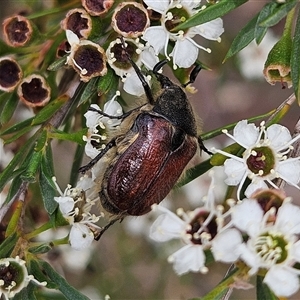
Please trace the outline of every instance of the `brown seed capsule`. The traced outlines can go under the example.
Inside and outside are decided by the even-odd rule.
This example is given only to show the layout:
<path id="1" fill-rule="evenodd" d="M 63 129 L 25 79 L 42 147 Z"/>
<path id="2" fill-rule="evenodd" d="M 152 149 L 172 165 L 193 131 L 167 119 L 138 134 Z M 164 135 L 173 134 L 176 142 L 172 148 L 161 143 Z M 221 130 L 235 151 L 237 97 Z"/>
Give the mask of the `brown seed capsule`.
<path id="1" fill-rule="evenodd" d="M 114 0 L 82 0 L 82 5 L 87 11 L 91 16 L 99 16 L 105 13 L 110 9 L 114 2 Z"/>
<path id="2" fill-rule="evenodd" d="M 10 17 L 4 20 L 3 25 L 4 36 L 7 43 L 9 45 L 13 47 L 20 47 L 26 45 L 30 40 L 32 36 L 33 30 L 32 26 L 29 20 L 25 17 L 20 15 L 15 15 L 17 16 Z"/>
<path id="3" fill-rule="evenodd" d="M 13 59 L 9 57 L 4 57 L 0 58 L 0 90 L 7 92 L 10 92 L 14 90 L 19 83 L 22 77 L 22 70 L 18 63 Z"/>
<path id="4" fill-rule="evenodd" d="M 84 9 L 80 9 L 76 8 L 69 11 L 66 16 L 64 20 L 62 20 L 61 25 L 61 27 L 65 30 L 69 30 L 76 34 L 80 39 L 83 38 L 88 38 L 92 29 L 92 21 L 90 16 Z"/>
<path id="5" fill-rule="evenodd" d="M 114 13 L 112 17 L 112 26 L 115 31 L 123 36 L 123 37 L 136 38 L 143 34 L 144 30 L 149 27 L 150 23 L 147 10 L 140 4 L 133 2 L 123 2 L 117 6 Z"/>
<path id="6" fill-rule="evenodd" d="M 17 91 L 21 101 L 30 107 L 39 107 L 44 106 L 49 102 L 50 98 L 50 88 L 45 79 L 41 76 L 36 74 L 33 74 L 23 79 L 19 86 Z"/>

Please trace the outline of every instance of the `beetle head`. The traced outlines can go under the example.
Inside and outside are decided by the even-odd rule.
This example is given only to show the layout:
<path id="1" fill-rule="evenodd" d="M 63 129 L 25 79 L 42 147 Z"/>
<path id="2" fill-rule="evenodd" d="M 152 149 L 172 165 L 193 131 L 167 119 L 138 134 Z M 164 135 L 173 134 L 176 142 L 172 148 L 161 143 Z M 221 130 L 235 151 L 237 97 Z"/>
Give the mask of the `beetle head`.
<path id="1" fill-rule="evenodd" d="M 178 85 L 174 84 L 169 78 L 161 74 L 154 72 L 156 77 L 160 83 L 161 87 L 161 91 L 154 104 L 153 111 L 163 116 L 169 120 L 172 124 L 184 130 L 186 134 L 193 136 L 197 136 L 197 129 L 196 122 L 193 110 L 187 97 L 185 93 L 182 88 Z"/>

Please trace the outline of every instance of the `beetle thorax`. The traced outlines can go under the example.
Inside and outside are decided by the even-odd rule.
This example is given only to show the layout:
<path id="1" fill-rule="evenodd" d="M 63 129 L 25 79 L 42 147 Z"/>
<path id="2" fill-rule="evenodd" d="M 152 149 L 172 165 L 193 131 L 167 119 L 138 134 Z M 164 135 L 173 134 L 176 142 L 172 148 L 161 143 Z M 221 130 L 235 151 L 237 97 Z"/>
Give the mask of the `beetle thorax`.
<path id="1" fill-rule="evenodd" d="M 173 125 L 178 127 L 185 131 L 187 135 L 193 136 L 197 136 L 197 129 L 196 122 L 192 108 L 189 102 L 185 93 L 179 86 L 174 84 L 169 80 L 166 83 L 164 77 L 164 82 L 162 83 L 163 89 L 161 94 L 157 98 L 153 108 L 153 111 L 161 115 L 169 120 Z"/>

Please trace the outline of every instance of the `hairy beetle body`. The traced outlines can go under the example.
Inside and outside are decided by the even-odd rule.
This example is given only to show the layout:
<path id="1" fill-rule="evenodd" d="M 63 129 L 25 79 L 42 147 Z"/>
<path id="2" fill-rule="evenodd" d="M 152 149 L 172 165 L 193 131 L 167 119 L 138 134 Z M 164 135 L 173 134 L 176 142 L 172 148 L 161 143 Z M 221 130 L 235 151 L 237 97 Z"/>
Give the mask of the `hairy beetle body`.
<path id="1" fill-rule="evenodd" d="M 197 149 L 197 138 L 187 135 L 179 128 L 175 126 L 166 119 L 150 112 L 144 112 L 139 114 L 132 127 L 126 135 L 116 139 L 116 147 L 122 149 L 121 153 L 117 151 L 115 158 L 112 160 L 110 165 L 106 170 L 103 178 L 99 195 L 103 207 L 109 212 L 115 215 L 134 215 L 138 216 L 149 212 L 152 204 L 160 202 L 167 195 L 178 179 L 186 166 L 196 153 Z M 126 137 L 134 137 L 134 142 L 130 143 L 126 143 Z M 125 142 L 125 148 L 121 145 Z"/>
<path id="2" fill-rule="evenodd" d="M 204 146 L 200 137 L 198 137 L 196 121 L 192 108 L 183 89 L 169 80 L 166 76 L 157 72 L 165 62 L 160 62 L 154 67 L 153 72 L 161 86 L 160 94 L 154 99 L 151 90 L 137 66 L 129 58 L 144 87 L 149 103 L 132 110 L 119 117 L 110 118 L 121 118 L 120 132 L 109 141 L 104 149 L 86 166 L 80 169 L 83 173 L 99 162 L 97 182 L 97 189 L 102 207 L 113 216 L 112 221 L 104 228 L 100 235 L 117 220 L 122 219 L 127 215 L 139 216 L 149 212 L 153 203 L 159 203 L 166 197 L 196 153 L 199 145 L 204 151 L 209 152 Z M 197 66 L 192 73 L 190 82 L 193 82 L 200 69 Z M 107 117 L 103 112 L 99 113 Z"/>

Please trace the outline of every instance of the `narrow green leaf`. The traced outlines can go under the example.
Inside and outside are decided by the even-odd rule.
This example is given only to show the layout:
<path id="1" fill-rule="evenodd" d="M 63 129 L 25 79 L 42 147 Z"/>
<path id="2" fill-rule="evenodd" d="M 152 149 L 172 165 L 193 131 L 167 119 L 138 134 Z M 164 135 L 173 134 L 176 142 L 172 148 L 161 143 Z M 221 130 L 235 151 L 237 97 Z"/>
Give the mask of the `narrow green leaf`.
<path id="1" fill-rule="evenodd" d="M 1 241 L 0 248 L 0 259 L 2 258 L 9 257 L 12 251 L 16 244 L 18 237 L 16 233 L 14 233 L 9 236 L 2 242 Z"/>
<path id="2" fill-rule="evenodd" d="M 220 1 L 215 4 L 209 6 L 203 10 L 201 10 L 196 14 L 194 15 L 185 22 L 174 28 L 174 31 L 182 30 L 202 24 L 208 22 L 217 18 L 225 15 L 232 10 L 233 10 L 238 7 L 247 2 L 249 0 L 223 0 L 221 1 Z"/>
<path id="3" fill-rule="evenodd" d="M 10 127 L 6 128 L 1 131 L 0 132 L 0 136 L 3 136 L 9 134 L 13 134 L 21 130 L 23 130 L 27 127 L 30 126 L 32 119 L 33 121 L 33 116 L 32 118 L 27 119 L 21 122 L 14 124 Z"/>
<path id="4" fill-rule="evenodd" d="M 47 70 L 50 71 L 56 71 L 65 66 L 67 58 L 67 56 L 64 56 L 58 59 L 48 66 Z"/>
<path id="5" fill-rule="evenodd" d="M 83 129 L 75 133 L 67 133 L 60 130 L 54 129 L 53 129 L 50 135 L 52 137 L 50 138 L 55 138 L 61 140 L 66 140 L 74 142 L 80 145 L 84 145 L 85 143 L 82 137 L 87 133 L 87 129 Z"/>
<path id="6" fill-rule="evenodd" d="M 257 44 L 260 44 L 268 29 L 268 27 L 261 26 L 260 24 L 270 13 L 274 4 L 276 4 L 273 2 L 269 2 L 271 3 L 267 3 L 259 13 L 256 25 L 254 34 L 255 38 Z"/>
<path id="7" fill-rule="evenodd" d="M 41 254 L 49 252 L 49 251 L 53 249 L 52 248 L 50 244 L 51 243 L 47 243 L 37 246 L 29 248 L 29 252 L 33 253 L 34 254 Z"/>
<path id="8" fill-rule="evenodd" d="M 15 111 L 19 101 L 18 96 L 16 92 L 14 92 L 6 95 L 9 97 L 7 97 L 6 102 L 4 106 L 0 115 L 0 123 L 3 124 L 7 123 L 11 118 L 13 115 Z"/>
<path id="9" fill-rule="evenodd" d="M 226 60 L 239 52 L 249 44 L 255 37 L 255 30 L 257 22 L 258 16 L 257 14 L 252 20 L 248 22 L 246 26 L 237 34 L 231 45 L 231 46 L 226 55 L 223 62 L 226 61 Z"/>
<path id="10" fill-rule="evenodd" d="M 53 182 L 52 178 L 54 175 L 52 152 L 50 145 L 46 148 L 46 155 L 42 157 L 41 164 L 39 180 L 39 183 L 42 197 L 44 204 L 46 210 L 50 215 L 53 214 L 58 204 L 54 199 L 56 195 L 56 189 Z"/>
<path id="11" fill-rule="evenodd" d="M 25 172 L 21 175 L 21 179 L 26 182 L 35 182 L 36 180 L 37 171 L 40 165 L 42 157 L 42 155 L 41 151 L 38 152 L 34 151 L 31 156 Z"/>
<path id="12" fill-rule="evenodd" d="M 35 295 L 34 291 L 36 290 L 37 286 L 35 285 L 31 282 L 29 282 L 29 284 L 18 293 L 15 296 L 14 294 L 13 300 L 38 300 Z"/>
<path id="13" fill-rule="evenodd" d="M 70 179 L 69 183 L 73 186 L 75 186 L 78 179 L 79 173 L 78 171 L 79 169 L 82 165 L 82 159 L 85 152 L 84 147 L 78 145 L 74 156 L 74 160 L 72 166 L 72 168 L 70 174 Z"/>
<path id="14" fill-rule="evenodd" d="M 69 285 L 69 283 L 60 275 L 54 270 L 50 264 L 44 261 L 39 261 L 39 263 L 43 269 L 44 273 L 56 284 L 58 288 L 68 300 L 75 300 L 73 299 L 80 300 L 89 300 L 89 298 L 82 294 L 73 287 Z"/>
<path id="15" fill-rule="evenodd" d="M 263 282 L 263 277 L 259 276 L 257 276 L 256 285 L 257 291 L 256 289 L 257 299 L 262 300 L 278 300 L 278 299 L 271 291 L 268 286 L 264 283 Z"/>
<path id="16" fill-rule="evenodd" d="M 91 100 L 94 96 L 96 96 L 97 89 L 97 85 L 99 80 L 99 77 L 94 77 L 96 78 L 92 78 L 86 85 L 83 92 L 82 93 L 79 102 L 78 106 L 79 105 L 86 102 Z"/>
<path id="17" fill-rule="evenodd" d="M 210 161 L 213 166 L 219 166 L 223 165 L 225 161 L 228 157 L 222 154 L 218 153 L 216 153 L 211 157 Z M 233 155 L 237 155 L 241 149 L 244 149 L 238 143 L 234 143 L 228 146 L 223 149 L 221 149 L 225 152 L 229 153 Z"/>
<path id="18" fill-rule="evenodd" d="M 261 20 L 259 25 L 265 27 L 270 27 L 275 25 L 283 18 L 287 15 L 290 10 L 294 8 L 299 1 L 297 0 L 290 0 L 283 3 L 272 2 L 268 4 L 270 4 L 270 8 L 269 13 L 265 18 Z"/>
<path id="19" fill-rule="evenodd" d="M 291 76 L 295 95 L 298 100 L 298 104 L 300 105 L 300 66 L 299 62 L 300 52 L 300 14 L 298 13 L 294 36 L 292 45 L 291 60 Z"/>
<path id="20" fill-rule="evenodd" d="M 66 102 L 66 96 L 61 96 L 63 97 L 58 98 L 51 102 L 41 110 L 39 111 L 32 121 L 32 125 L 37 125 L 41 124 L 45 122 Z"/>
<path id="21" fill-rule="evenodd" d="M 181 181 L 176 184 L 175 188 L 178 188 L 190 182 L 201 175 L 205 173 L 213 167 L 213 165 L 211 165 L 210 160 L 207 160 L 203 162 L 194 167 L 187 170 L 187 174 L 186 175 Z"/>
<path id="22" fill-rule="evenodd" d="M 112 89 L 114 92 L 115 93 L 116 88 L 117 90 L 118 83 L 118 79 L 114 72 L 111 68 L 108 68 L 107 74 L 105 76 L 101 77 L 98 83 L 97 90 L 98 94 L 100 95 L 107 94 L 108 91 Z"/>

